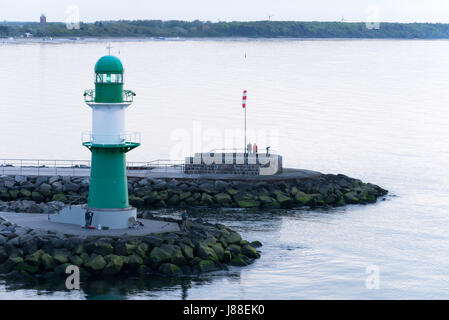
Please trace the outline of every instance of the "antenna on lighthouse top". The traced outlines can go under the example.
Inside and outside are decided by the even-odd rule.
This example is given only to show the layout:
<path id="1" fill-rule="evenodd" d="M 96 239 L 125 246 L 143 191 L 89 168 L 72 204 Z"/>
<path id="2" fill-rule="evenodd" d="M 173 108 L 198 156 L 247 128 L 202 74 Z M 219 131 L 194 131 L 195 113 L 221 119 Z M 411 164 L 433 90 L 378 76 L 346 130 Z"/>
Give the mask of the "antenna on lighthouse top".
<path id="1" fill-rule="evenodd" d="M 112 54 L 111 53 L 111 48 L 112 48 L 110 44 L 105 48 L 108 49 L 108 55 Z"/>

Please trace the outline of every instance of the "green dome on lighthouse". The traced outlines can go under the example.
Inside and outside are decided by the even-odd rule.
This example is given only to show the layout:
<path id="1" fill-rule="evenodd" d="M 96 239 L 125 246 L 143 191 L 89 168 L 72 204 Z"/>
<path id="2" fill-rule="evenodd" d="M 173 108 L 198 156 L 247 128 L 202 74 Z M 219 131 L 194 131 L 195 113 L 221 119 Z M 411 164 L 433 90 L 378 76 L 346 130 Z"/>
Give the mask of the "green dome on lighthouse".
<path id="1" fill-rule="evenodd" d="M 123 88 L 123 79 L 124 69 L 122 63 L 118 57 L 107 55 L 100 58 L 95 65 L 95 102 L 108 103 L 116 103 L 123 102 L 123 97 L 124 93 Z"/>
<path id="2" fill-rule="evenodd" d="M 107 55 L 100 58 L 95 65 L 95 73 L 108 73 L 112 74 L 117 73 L 123 73 L 124 69 L 122 63 L 119 58 L 109 55 Z"/>

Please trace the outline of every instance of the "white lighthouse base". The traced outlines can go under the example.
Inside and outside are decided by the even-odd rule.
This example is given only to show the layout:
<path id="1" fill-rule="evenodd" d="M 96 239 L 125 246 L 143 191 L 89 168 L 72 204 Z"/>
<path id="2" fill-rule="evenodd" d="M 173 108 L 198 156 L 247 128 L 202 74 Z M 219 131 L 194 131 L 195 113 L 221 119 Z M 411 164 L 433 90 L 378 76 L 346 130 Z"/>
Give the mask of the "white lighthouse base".
<path id="1" fill-rule="evenodd" d="M 87 209 L 93 213 L 92 221 L 90 226 L 100 229 L 108 228 L 109 229 L 127 229 L 136 222 L 137 216 L 137 209 L 132 207 L 121 209 L 107 209 L 89 208 L 85 205 L 77 205 L 75 206 L 69 206 L 64 208 L 56 214 L 50 215 L 50 221 L 59 223 L 74 224 L 80 226 L 85 226 L 85 214 Z"/>

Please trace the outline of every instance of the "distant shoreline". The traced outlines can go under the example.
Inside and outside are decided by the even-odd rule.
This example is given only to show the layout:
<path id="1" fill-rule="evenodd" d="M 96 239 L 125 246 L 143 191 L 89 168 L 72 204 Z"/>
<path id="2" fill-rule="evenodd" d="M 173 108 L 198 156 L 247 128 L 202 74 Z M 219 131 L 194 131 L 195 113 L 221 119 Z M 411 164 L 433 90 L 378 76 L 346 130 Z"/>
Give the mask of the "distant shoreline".
<path id="1" fill-rule="evenodd" d="M 234 37 L 219 37 L 197 38 L 167 38 L 163 40 L 157 39 L 150 37 L 106 37 L 102 38 L 94 37 L 82 37 L 78 39 L 73 39 L 65 37 L 51 37 L 51 39 L 44 37 L 20 38 L 14 38 L 12 39 L 0 37 L 0 44 L 51 44 L 66 44 L 71 43 L 78 44 L 97 43 L 120 42 L 177 42 L 196 41 L 200 42 L 213 41 L 221 41 L 225 42 L 238 41 L 290 41 L 294 42 L 309 41 L 391 41 L 448 41 L 449 38 L 429 39 L 412 38 L 408 39 L 398 38 L 316 38 L 256 38 Z"/>
<path id="2" fill-rule="evenodd" d="M 122 20 L 120 21 L 99 21 L 92 23 L 82 23 L 68 26 L 64 23 L 49 22 L 41 25 L 37 22 L 0 22 L 0 38 L 28 39 L 33 38 L 74 39 L 78 38 L 89 39 L 118 39 L 116 38 L 165 40 L 182 39 L 186 40 L 199 39 L 296 39 L 300 40 L 321 39 L 410 39 L 420 39 L 424 40 L 449 39 L 449 24 L 431 23 L 371 23 L 359 22 L 355 23 L 341 22 L 316 22 L 282 21 L 223 22 L 181 21 L 142 20 L 130 21 Z"/>

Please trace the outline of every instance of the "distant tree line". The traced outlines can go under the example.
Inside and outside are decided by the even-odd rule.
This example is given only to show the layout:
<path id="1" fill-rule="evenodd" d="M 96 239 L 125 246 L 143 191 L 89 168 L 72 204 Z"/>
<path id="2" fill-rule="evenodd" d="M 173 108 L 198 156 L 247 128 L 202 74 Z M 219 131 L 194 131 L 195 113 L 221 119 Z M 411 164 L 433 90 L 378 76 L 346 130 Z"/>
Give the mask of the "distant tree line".
<path id="1" fill-rule="evenodd" d="M 191 22 L 185 21 L 139 20 L 133 21 L 121 20 L 119 21 L 100 21 L 93 23 L 80 23 L 80 29 L 68 29 L 64 23 L 47 23 L 44 27 L 37 23 L 0 23 L 0 37 L 14 37 L 21 36 L 27 33 L 31 34 L 35 37 L 182 37 L 186 38 L 191 37 L 201 38 L 206 37 L 230 37 L 273 38 L 386 38 L 409 39 L 436 39 L 449 38 L 449 24 L 413 23 L 380 23 L 379 28 L 371 28 L 364 23 L 326 22 L 261 21 L 247 22 L 205 22 L 197 20 Z"/>

